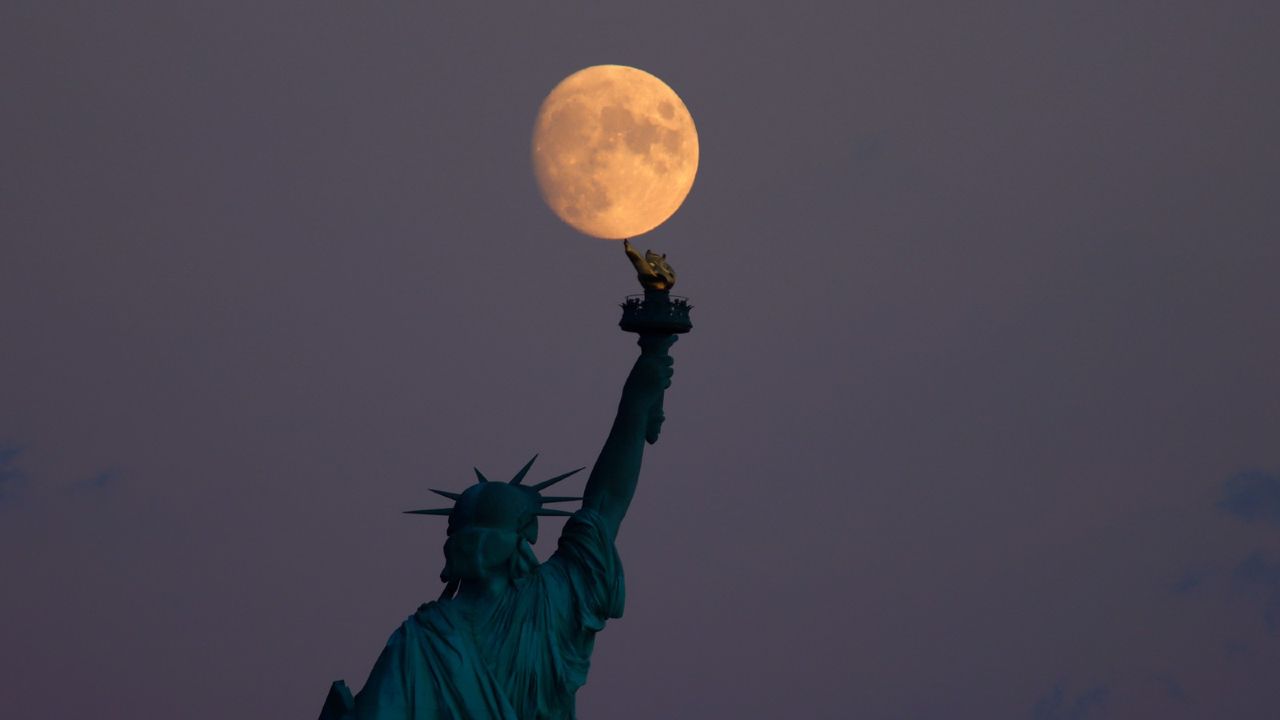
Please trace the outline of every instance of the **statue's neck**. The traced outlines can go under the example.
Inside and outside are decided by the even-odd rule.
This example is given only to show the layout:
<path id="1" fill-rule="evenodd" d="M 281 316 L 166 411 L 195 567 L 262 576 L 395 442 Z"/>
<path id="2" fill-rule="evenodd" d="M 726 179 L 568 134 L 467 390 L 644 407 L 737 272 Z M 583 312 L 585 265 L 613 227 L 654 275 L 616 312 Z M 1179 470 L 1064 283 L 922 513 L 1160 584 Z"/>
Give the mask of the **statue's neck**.
<path id="1" fill-rule="evenodd" d="M 493 576 L 472 580 L 464 580 L 460 583 L 458 592 L 454 599 L 470 605 L 483 604 L 499 596 L 510 582 L 506 576 Z"/>

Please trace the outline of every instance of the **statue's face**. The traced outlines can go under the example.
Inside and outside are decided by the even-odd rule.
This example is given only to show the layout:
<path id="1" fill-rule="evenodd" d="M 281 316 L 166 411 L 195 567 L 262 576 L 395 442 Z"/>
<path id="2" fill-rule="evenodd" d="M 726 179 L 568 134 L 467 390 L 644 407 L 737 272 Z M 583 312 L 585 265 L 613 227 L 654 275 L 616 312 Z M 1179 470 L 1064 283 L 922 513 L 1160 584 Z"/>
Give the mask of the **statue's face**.
<path id="1" fill-rule="evenodd" d="M 445 544 L 446 574 L 458 580 L 472 581 L 507 575 L 512 556 L 517 550 L 519 539 L 515 531 L 482 527 L 467 527 L 452 533 Z"/>

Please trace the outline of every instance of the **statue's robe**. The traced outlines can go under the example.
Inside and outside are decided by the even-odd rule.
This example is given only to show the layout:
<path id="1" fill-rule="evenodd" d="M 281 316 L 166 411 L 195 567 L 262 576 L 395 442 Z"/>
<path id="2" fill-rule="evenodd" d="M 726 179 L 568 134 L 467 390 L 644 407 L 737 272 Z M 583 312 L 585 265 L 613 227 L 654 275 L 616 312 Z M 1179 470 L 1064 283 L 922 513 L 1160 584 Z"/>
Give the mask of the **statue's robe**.
<path id="1" fill-rule="evenodd" d="M 620 559 L 598 513 L 584 508 L 567 520 L 555 554 L 526 577 L 516 580 L 489 606 L 468 619 L 457 602 L 440 601 L 424 604 L 393 633 L 356 699 L 354 717 L 363 720 L 573 720 L 575 691 L 585 683 L 595 636 L 609 618 L 621 617 L 624 601 L 624 581 Z"/>

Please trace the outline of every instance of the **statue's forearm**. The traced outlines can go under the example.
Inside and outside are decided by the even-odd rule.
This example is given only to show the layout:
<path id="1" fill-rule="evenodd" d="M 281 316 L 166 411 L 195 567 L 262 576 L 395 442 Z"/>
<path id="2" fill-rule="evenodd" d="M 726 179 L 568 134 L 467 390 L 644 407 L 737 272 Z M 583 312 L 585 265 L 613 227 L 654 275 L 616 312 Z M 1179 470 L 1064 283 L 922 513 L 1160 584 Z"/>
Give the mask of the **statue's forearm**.
<path id="1" fill-rule="evenodd" d="M 601 514 L 608 525 L 611 535 L 615 535 L 635 493 L 644 450 L 646 419 L 643 414 L 627 409 L 625 398 L 589 477 L 584 494 L 583 504 Z"/>
<path id="2" fill-rule="evenodd" d="M 589 477 L 584 494 L 583 506 L 598 511 L 608 524 L 611 535 L 616 533 L 634 495 L 638 481 L 646 438 L 656 439 L 657 427 L 661 422 L 661 398 L 670 376 L 670 359 L 666 351 L 672 340 L 666 339 L 659 343 L 641 343 L 644 351 L 634 365 L 625 385 L 613 425 Z"/>

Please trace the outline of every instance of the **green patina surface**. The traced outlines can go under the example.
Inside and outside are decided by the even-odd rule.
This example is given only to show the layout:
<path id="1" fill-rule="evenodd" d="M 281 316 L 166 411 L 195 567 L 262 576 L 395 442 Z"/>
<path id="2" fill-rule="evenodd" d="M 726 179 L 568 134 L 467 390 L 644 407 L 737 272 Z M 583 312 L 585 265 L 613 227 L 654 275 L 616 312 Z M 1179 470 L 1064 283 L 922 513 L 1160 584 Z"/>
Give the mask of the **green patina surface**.
<path id="1" fill-rule="evenodd" d="M 333 684 L 320 720 L 567 720 L 575 717 L 574 696 L 587 678 L 595 637 L 609 619 L 622 616 L 625 597 L 623 570 L 613 542 L 637 485 L 645 443 L 656 442 L 663 421 L 662 398 L 672 376 L 671 334 L 640 335 L 641 352 L 628 375 L 614 423 L 588 479 L 580 509 L 569 516 L 553 556 L 539 565 L 529 545 L 537 540 L 537 516 L 570 513 L 544 508 L 543 504 L 577 498 L 544 497 L 538 492 L 572 472 L 532 486 L 522 484 L 528 464 L 508 483 L 491 483 L 477 471 L 480 482 L 463 492 L 435 491 L 455 501 L 453 507 L 411 512 L 449 517 L 449 531 L 445 547 L 444 592 L 440 599 L 423 605 L 393 632 L 361 691 L 353 697 L 342 681 Z"/>

